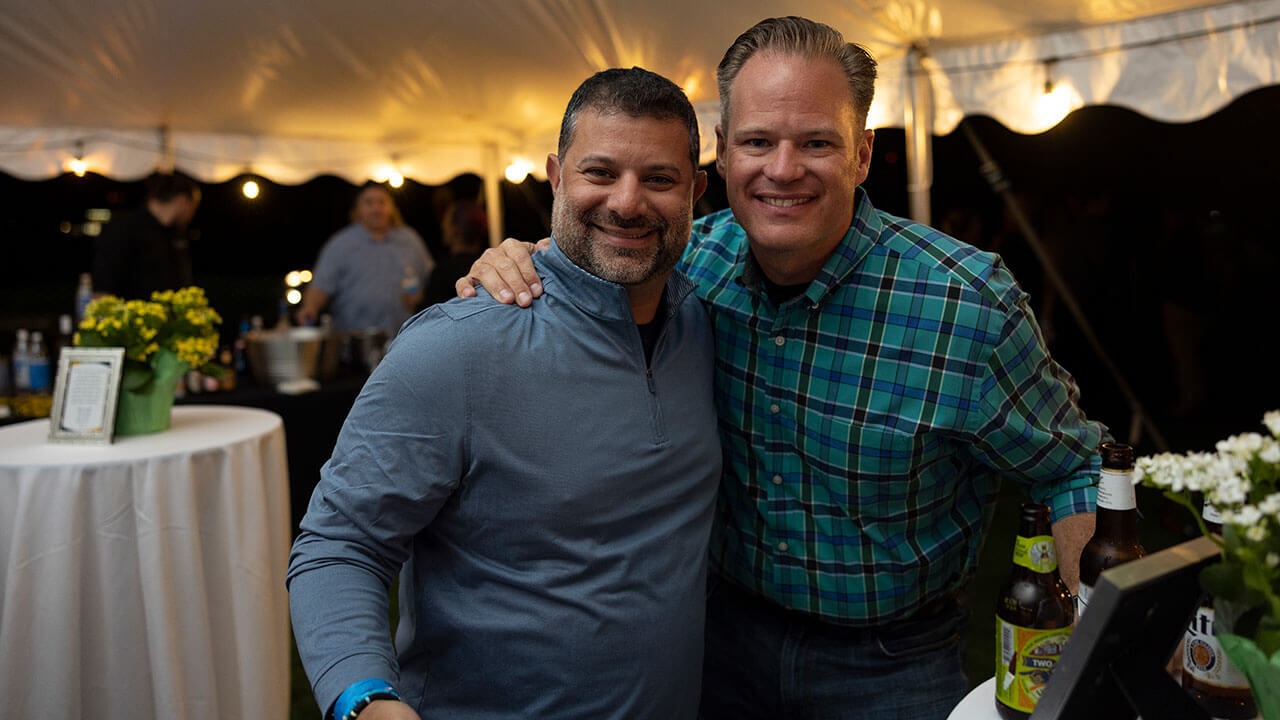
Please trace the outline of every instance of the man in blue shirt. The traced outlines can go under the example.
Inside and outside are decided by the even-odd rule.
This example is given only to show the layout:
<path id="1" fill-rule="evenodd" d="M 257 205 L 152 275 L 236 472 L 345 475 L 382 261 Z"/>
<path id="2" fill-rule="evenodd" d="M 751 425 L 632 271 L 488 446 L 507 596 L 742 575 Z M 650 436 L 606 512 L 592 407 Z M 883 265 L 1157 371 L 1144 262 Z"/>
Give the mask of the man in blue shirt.
<path id="1" fill-rule="evenodd" d="M 1032 499 L 1052 506 L 1062 576 L 1075 589 L 1080 551 L 1092 533 L 1098 444 L 1106 429 L 1083 417 L 1074 380 L 1049 356 L 1023 293 L 999 259 L 917 223 L 876 210 L 860 186 L 868 174 L 874 132 L 865 127 L 877 72 L 871 56 L 826 25 L 793 17 L 764 20 L 735 40 L 717 69 L 722 117 L 717 129 L 717 167 L 724 179 L 731 209 L 699 219 L 679 268 L 689 274 L 711 315 L 716 344 L 716 398 L 726 462 L 711 549 L 715 588 L 709 594 L 703 716 L 707 718 L 945 718 L 966 691 L 961 649 L 965 614 L 962 591 L 973 574 L 1003 476 L 1015 480 Z M 478 263 L 472 274 L 499 297 L 527 306 L 538 289 L 526 247 L 508 242 L 505 254 Z M 466 295 L 472 280 L 464 277 L 457 290 Z"/>
<path id="2" fill-rule="evenodd" d="M 298 314 L 300 324 L 313 324 L 326 306 L 330 308 L 335 329 L 346 332 L 363 332 L 374 327 L 393 337 L 419 304 L 435 263 L 417 232 L 404 222 L 388 188 L 378 183 L 369 182 L 356 194 L 351 214 L 352 222 L 333 235 L 321 249 L 316 262 L 313 281 L 307 285 Z"/>
<path id="3" fill-rule="evenodd" d="M 537 259 L 546 293 L 532 312 L 486 300 L 434 305 L 408 322 L 359 395 L 317 486 L 290 559 L 288 582 L 296 642 L 320 707 L 335 718 L 695 718 L 698 709 L 708 541 L 721 462 L 712 395 L 712 348 L 708 321 L 688 279 L 671 271 L 687 241 L 694 203 L 707 181 L 697 166 L 698 130 L 693 108 L 677 86 L 653 73 L 636 68 L 598 73 L 577 89 L 564 116 L 558 150 L 546 163 L 554 195 L 551 248 Z M 400 624 L 393 649 L 387 626 L 387 589 L 400 569 Z"/>

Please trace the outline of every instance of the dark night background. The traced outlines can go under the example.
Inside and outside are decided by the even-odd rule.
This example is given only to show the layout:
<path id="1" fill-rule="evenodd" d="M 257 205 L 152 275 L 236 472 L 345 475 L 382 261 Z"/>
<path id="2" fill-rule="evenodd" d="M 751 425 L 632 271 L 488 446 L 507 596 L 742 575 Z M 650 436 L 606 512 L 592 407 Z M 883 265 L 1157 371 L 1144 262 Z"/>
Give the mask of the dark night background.
<path id="1" fill-rule="evenodd" d="M 1259 429 L 1262 412 L 1280 405 L 1270 354 L 1271 292 L 1278 251 L 1272 175 L 1280 165 L 1280 141 L 1274 132 L 1280 86 L 1245 95 L 1209 118 L 1189 124 L 1162 124 L 1116 106 L 1079 109 L 1046 134 L 1021 136 L 982 116 L 967 119 L 1003 169 L 1109 353 L 1175 450 L 1202 449 L 1229 433 Z M 229 340 L 241 315 L 260 314 L 273 323 L 286 271 L 310 267 L 323 241 L 345 223 L 355 187 L 336 177 L 320 177 L 299 186 L 282 186 L 258 178 L 262 194 L 251 202 L 240 193 L 242 179 L 204 187 L 204 199 L 193 225 L 200 233 L 193 250 L 196 277 L 224 318 L 224 333 Z M 141 182 L 123 183 L 93 175 L 26 182 L 0 173 L 0 233 L 4 250 L 0 303 L 0 352 L 8 352 L 16 327 L 55 329 L 57 314 L 71 312 L 78 273 L 91 269 L 92 239 L 78 233 L 88 208 L 124 210 L 142 202 Z M 1042 268 L 1008 218 L 1004 204 L 979 174 L 977 157 L 960 130 L 934 140 L 933 224 L 984 249 L 999 251 L 1031 297 L 1054 354 L 1080 381 L 1085 410 L 1127 438 L 1130 413 L 1114 382 L 1043 279 Z M 439 188 L 409 182 L 393 192 L 407 223 L 419 231 L 437 259 L 442 255 L 438 218 L 448 196 L 479 195 L 480 179 L 464 175 Z M 877 207 L 898 214 L 907 214 L 904 132 L 878 130 L 871 175 L 865 186 Z M 527 240 L 544 236 L 550 201 L 549 186 L 530 179 L 519 185 L 502 182 L 507 234 Z M 712 183 L 696 214 L 727 206 L 721 179 L 709 167 Z M 1174 357 L 1186 359 L 1200 384 L 1177 384 Z M 1145 437 L 1139 452 L 1154 451 Z"/>

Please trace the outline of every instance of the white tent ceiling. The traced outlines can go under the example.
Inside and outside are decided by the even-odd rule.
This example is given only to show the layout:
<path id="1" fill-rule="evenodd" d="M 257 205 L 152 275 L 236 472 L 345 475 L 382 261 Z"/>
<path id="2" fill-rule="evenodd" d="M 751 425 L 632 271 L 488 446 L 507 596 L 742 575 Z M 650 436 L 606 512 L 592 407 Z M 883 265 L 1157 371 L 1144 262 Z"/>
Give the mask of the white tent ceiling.
<path id="1" fill-rule="evenodd" d="M 1065 83 L 1071 105 L 1118 104 L 1169 122 L 1201 118 L 1251 89 L 1280 82 L 1280 0 L 1207 3 L 1182 0 L 664 0 L 384 0 L 375 4 L 332 0 L 0 0 L 0 170 L 31 180 L 59 175 L 80 154 L 91 170 L 122 179 L 139 178 L 167 161 L 204 181 L 222 181 L 247 171 L 293 184 L 327 172 L 358 182 L 396 170 L 421 182 L 440 183 L 466 171 L 492 176 L 519 157 L 541 169 L 569 94 L 584 77 L 605 67 L 641 65 L 672 78 L 689 92 L 704 124 L 704 160 L 710 160 L 717 111 L 713 69 L 736 35 L 764 16 L 796 14 L 824 21 L 869 47 L 882 64 L 872 122 L 875 126 L 902 126 L 909 107 L 909 64 L 926 72 L 933 97 L 932 132 L 946 134 L 967 114 L 987 114 L 1020 132 L 1039 132 L 1052 124 L 1035 114 L 1047 78 Z M 924 50 L 920 63 L 908 60 L 912 46 Z"/>

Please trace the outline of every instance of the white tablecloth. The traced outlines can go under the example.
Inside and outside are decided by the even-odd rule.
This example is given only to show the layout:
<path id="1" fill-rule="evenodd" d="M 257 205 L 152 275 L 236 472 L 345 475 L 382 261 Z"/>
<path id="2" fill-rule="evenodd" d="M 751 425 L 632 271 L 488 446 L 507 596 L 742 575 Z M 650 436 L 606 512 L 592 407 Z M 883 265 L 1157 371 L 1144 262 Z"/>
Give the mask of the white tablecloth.
<path id="1" fill-rule="evenodd" d="M 288 481 L 283 427 L 278 415 L 261 410 L 220 406 L 175 407 L 170 431 L 120 439 L 108 447 L 47 444 L 47 419 L 0 428 L 0 718 L 77 719 L 288 718 L 290 670 L 288 608 L 284 580 L 290 542 Z"/>
<path id="2" fill-rule="evenodd" d="M 969 692 L 961 703 L 956 706 L 948 716 L 948 720 L 1001 720 L 995 706 L 995 678 L 990 678 Z"/>

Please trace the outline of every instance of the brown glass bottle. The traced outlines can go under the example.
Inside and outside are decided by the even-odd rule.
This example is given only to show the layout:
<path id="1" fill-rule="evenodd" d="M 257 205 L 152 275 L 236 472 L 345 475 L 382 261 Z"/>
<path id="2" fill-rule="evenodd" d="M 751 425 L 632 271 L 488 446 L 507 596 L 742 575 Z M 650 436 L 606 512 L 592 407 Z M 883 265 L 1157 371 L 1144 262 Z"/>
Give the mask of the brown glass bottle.
<path id="1" fill-rule="evenodd" d="M 1136 496 L 1133 484 L 1134 452 L 1132 447 L 1124 443 L 1106 442 L 1098 446 L 1102 460 L 1102 468 L 1099 480 L 1095 533 L 1083 549 L 1080 560 L 1080 582 L 1077 611 L 1079 616 L 1083 616 L 1094 588 L 1102 571 L 1145 556 L 1145 551 L 1138 538 Z"/>
<path id="2" fill-rule="evenodd" d="M 996 604 L 996 708 L 1001 717 L 1010 720 L 1028 718 L 1040 696 L 1073 628 L 1075 614 L 1070 594 L 1058 574 L 1056 552 L 1050 529 L 1049 507 L 1029 503 L 1022 506 L 1010 575 L 998 594 Z"/>
<path id="3" fill-rule="evenodd" d="M 1199 605 L 1184 637 L 1181 680 L 1183 688 L 1216 720 L 1249 720 L 1258 717 L 1258 710 L 1247 680 L 1224 653 L 1214 634 L 1213 622 L 1214 616 L 1212 595 L 1202 594 Z M 1206 524 L 1213 532 L 1221 533 L 1221 522 L 1216 510 L 1206 502 L 1202 513 Z"/>

